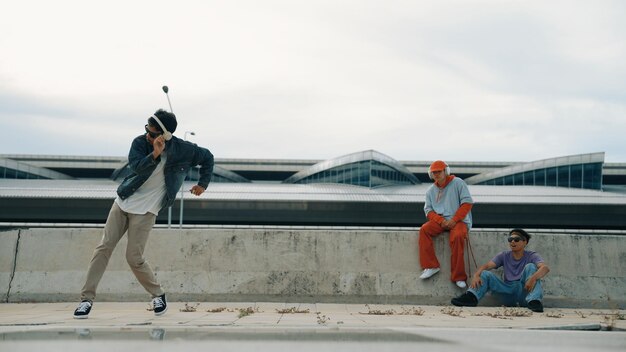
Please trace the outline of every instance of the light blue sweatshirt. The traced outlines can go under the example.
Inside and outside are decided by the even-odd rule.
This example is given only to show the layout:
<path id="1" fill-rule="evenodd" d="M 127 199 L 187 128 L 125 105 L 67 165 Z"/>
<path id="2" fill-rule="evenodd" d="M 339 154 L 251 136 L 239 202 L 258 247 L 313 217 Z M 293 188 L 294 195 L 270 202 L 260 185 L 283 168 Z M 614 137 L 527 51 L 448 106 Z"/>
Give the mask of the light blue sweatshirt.
<path id="1" fill-rule="evenodd" d="M 466 184 L 463 180 L 455 176 L 444 188 L 440 188 L 435 184 L 431 185 L 427 191 L 426 196 L 424 210 L 427 216 L 429 212 L 433 211 L 448 220 L 454 217 L 461 204 L 466 203 L 474 204 Z M 463 220 L 463 222 L 467 224 L 468 230 L 472 228 L 472 216 L 471 210 Z"/>

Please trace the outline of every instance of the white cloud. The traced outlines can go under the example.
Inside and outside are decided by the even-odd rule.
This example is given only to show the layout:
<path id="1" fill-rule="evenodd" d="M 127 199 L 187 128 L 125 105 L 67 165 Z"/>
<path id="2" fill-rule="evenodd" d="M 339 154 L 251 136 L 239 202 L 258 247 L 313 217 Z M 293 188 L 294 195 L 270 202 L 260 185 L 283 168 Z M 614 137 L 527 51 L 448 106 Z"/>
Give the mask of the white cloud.
<path id="1" fill-rule="evenodd" d="M 607 151 L 607 160 L 625 160 L 626 154 L 615 127 L 623 129 L 626 101 L 625 26 L 620 17 L 625 7 L 618 2 L 601 1 L 587 2 L 461 1 L 416 2 L 408 1 L 180 1 L 111 1 L 97 4 L 63 0 L 14 2 L 8 5 L 11 14 L 0 25 L 0 102 L 15 102 L 0 105 L 0 122 L 12 133 L 38 139 L 38 144 L 26 146 L 0 139 L 0 152 L 37 153 L 37 145 L 54 145 L 53 149 L 43 147 L 40 153 L 125 155 L 131 138 L 141 132 L 147 116 L 159 107 L 168 107 L 160 86 L 168 83 L 173 107 L 179 118 L 178 134 L 193 130 L 198 134 L 191 139 L 210 148 L 217 157 L 323 159 L 365 149 L 376 149 L 400 160 L 427 159 L 436 154 L 450 160 L 532 160 L 567 154 Z M 90 148 L 76 148 L 85 141 Z M 58 130 L 44 126 L 65 126 Z"/>

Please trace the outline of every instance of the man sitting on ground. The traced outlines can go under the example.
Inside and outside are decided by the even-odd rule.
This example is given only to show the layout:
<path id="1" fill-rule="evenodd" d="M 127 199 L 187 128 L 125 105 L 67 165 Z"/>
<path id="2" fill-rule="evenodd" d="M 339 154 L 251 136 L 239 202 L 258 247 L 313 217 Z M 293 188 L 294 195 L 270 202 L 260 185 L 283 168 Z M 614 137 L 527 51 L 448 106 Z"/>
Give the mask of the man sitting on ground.
<path id="1" fill-rule="evenodd" d="M 514 229 L 509 232 L 508 239 L 510 250 L 501 252 L 490 261 L 480 267 L 474 275 L 470 287 L 466 293 L 452 299 L 451 303 L 456 306 L 476 306 L 486 293 L 490 291 L 506 306 L 524 306 L 535 312 L 543 312 L 543 306 L 542 302 L 543 294 L 541 280 L 550 270 L 541 257 L 536 252 L 525 250 L 531 237 L 527 232 L 521 229 Z M 504 276 L 504 281 L 488 270 L 499 268 L 503 266 Z"/>

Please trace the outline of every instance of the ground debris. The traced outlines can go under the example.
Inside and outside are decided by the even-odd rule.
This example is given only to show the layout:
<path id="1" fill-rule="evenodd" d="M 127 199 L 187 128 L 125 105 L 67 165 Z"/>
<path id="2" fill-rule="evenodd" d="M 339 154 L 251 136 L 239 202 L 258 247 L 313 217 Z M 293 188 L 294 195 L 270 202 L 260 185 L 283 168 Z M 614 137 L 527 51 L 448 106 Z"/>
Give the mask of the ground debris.
<path id="1" fill-rule="evenodd" d="M 544 314 L 546 317 L 555 318 L 560 318 L 564 317 L 564 314 L 559 310 L 555 310 L 548 312 L 544 313 Z"/>
<path id="2" fill-rule="evenodd" d="M 184 303 L 185 307 L 180 309 L 180 312 L 196 312 L 197 308 L 198 307 L 200 303 L 196 303 L 193 305 L 189 305 L 188 303 Z"/>
<path id="3" fill-rule="evenodd" d="M 234 310 L 229 310 L 225 307 L 220 307 L 216 308 L 208 309 L 207 312 L 212 313 L 219 313 L 225 311 L 231 312 Z"/>
<path id="4" fill-rule="evenodd" d="M 236 309 L 239 311 L 238 317 L 240 318 L 256 313 L 260 312 L 258 308 L 248 307 L 246 308 L 240 308 Z"/>
<path id="5" fill-rule="evenodd" d="M 457 317 L 464 318 L 466 317 L 462 316 L 463 309 L 462 308 L 458 308 L 458 310 L 455 308 L 451 306 L 446 306 L 440 310 L 441 313 L 452 316 Z"/>
<path id="6" fill-rule="evenodd" d="M 325 325 L 327 322 L 331 320 L 330 317 L 325 316 L 327 315 L 319 315 L 321 314 L 320 312 L 316 312 L 317 316 L 317 323 L 321 325 Z"/>
<path id="7" fill-rule="evenodd" d="M 371 307 L 367 304 L 364 306 L 366 307 L 368 311 L 366 312 L 359 312 L 359 314 L 370 315 L 392 315 L 396 313 L 393 309 L 391 309 L 383 311 L 375 309 L 371 309 Z"/>
<path id="8" fill-rule="evenodd" d="M 512 320 L 513 317 L 528 317 L 532 316 L 532 312 L 524 308 L 516 307 L 502 307 L 492 313 L 488 312 L 472 313 L 472 316 L 489 316 L 493 318 L 503 319 L 507 319 Z"/>
<path id="9" fill-rule="evenodd" d="M 402 308 L 402 312 L 398 313 L 400 315 L 413 315 L 422 316 L 425 312 L 425 310 L 420 307 L 412 307 L 408 308 L 404 307 L 400 307 Z"/>
<path id="10" fill-rule="evenodd" d="M 281 314 L 288 314 L 305 313 L 309 313 L 310 311 L 311 310 L 307 309 L 300 310 L 295 307 L 290 307 L 292 308 L 280 309 L 276 309 L 277 312 Z"/>

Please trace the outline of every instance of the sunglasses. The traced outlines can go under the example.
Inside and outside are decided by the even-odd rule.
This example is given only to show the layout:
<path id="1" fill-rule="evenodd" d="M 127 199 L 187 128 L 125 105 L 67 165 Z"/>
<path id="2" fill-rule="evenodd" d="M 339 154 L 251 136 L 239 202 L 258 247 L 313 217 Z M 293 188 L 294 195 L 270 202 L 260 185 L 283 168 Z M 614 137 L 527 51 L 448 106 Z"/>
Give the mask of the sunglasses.
<path id="1" fill-rule="evenodd" d="M 160 132 L 153 132 L 149 130 L 148 125 L 147 123 L 145 126 L 145 130 L 150 136 L 153 139 L 158 137 L 163 134 Z"/>
<path id="2" fill-rule="evenodd" d="M 508 237 L 508 239 L 507 239 L 509 243 L 514 242 L 519 242 L 523 240 L 521 237 Z"/>

